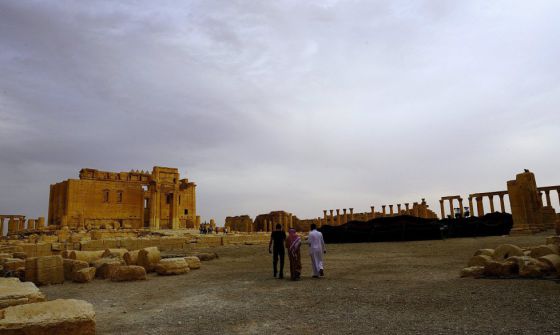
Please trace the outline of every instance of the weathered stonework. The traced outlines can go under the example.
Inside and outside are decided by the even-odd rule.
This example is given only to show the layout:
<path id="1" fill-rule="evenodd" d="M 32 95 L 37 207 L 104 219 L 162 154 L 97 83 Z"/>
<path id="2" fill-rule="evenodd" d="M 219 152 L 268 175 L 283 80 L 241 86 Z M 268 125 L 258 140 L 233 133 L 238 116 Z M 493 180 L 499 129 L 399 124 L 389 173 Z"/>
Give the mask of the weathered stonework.
<path id="1" fill-rule="evenodd" d="M 82 169 L 79 175 L 80 179 L 70 179 L 50 186 L 49 212 L 48 219 L 49 226 L 68 227 L 72 229 L 115 228 L 140 228 L 163 229 L 195 228 L 197 223 L 196 209 L 195 184 L 187 179 L 180 179 L 177 168 L 154 167 L 151 173 L 140 171 L 122 172 L 118 173 L 101 171 L 93 169 Z"/>

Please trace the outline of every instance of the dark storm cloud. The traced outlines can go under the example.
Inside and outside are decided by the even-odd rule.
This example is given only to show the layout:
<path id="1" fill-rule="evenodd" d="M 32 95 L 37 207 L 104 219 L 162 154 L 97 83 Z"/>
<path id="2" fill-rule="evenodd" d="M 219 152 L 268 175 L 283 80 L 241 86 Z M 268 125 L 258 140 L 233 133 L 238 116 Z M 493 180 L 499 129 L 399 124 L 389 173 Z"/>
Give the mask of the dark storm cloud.
<path id="1" fill-rule="evenodd" d="M 560 5 L 551 1 L 458 2 L 444 1 L 290 1 L 272 2 L 250 1 L 87 1 L 5 1 L 0 4 L 0 184 L 0 212 L 19 212 L 34 216 L 47 214 L 48 184 L 75 176 L 82 166 L 110 170 L 150 169 L 154 165 L 175 166 L 198 184 L 198 207 L 204 219 L 279 209 L 292 211 L 301 217 L 321 216 L 322 209 L 350 207 L 365 211 L 370 205 L 414 201 L 425 196 L 434 207 L 440 195 L 504 189 L 506 180 L 525 167 L 535 171 L 540 184 L 558 183 L 557 144 L 559 140 L 560 71 L 556 64 L 560 54 L 560 26 L 555 17 Z"/>

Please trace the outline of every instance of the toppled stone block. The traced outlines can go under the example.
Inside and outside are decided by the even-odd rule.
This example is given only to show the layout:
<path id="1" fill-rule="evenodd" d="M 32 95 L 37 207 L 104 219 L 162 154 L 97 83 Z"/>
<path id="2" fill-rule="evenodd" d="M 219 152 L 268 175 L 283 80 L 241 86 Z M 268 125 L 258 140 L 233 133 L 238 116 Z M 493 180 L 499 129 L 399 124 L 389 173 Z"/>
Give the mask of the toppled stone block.
<path id="1" fill-rule="evenodd" d="M 482 266 L 482 267 L 486 266 L 487 263 L 493 260 L 491 256 L 489 256 L 480 254 L 472 257 L 471 258 L 468 263 L 468 267 L 478 266 Z"/>
<path id="2" fill-rule="evenodd" d="M 147 279 L 146 275 L 146 271 L 144 267 L 133 265 L 128 266 L 121 266 L 112 273 L 110 277 L 111 281 L 128 281 L 145 280 Z"/>
<path id="3" fill-rule="evenodd" d="M 85 261 L 91 264 L 95 261 L 102 258 L 102 254 L 106 251 L 103 250 L 99 251 L 74 251 L 70 252 L 69 257 L 71 259 L 80 260 Z"/>
<path id="4" fill-rule="evenodd" d="M 118 259 L 112 258 L 104 258 L 96 260 L 91 265 L 96 268 L 96 278 L 106 279 L 110 277 L 112 272 L 122 265 L 124 265 L 124 262 Z"/>
<path id="5" fill-rule="evenodd" d="M 511 244 L 503 244 L 499 246 L 494 250 L 493 258 L 494 260 L 501 261 L 505 260 L 510 257 L 515 256 L 524 256 L 523 250 L 519 247 Z"/>
<path id="6" fill-rule="evenodd" d="M 560 245 L 560 236 L 550 236 L 546 238 L 546 242 L 547 246 L 549 244 Z"/>
<path id="7" fill-rule="evenodd" d="M 497 262 L 499 261 L 490 261 L 485 265 L 484 270 L 484 276 L 501 277 L 507 277 L 518 274 L 518 267 L 517 262 L 513 261 Z"/>
<path id="8" fill-rule="evenodd" d="M 518 267 L 518 272 L 520 277 L 529 278 L 538 278 L 544 276 L 549 270 L 548 265 L 541 262 L 534 258 L 527 256 L 514 256 L 507 260 L 512 261 L 516 263 Z"/>
<path id="9" fill-rule="evenodd" d="M 71 259 L 63 259 L 63 263 L 64 275 L 65 280 L 73 280 L 74 274 L 77 271 L 89 267 L 88 263 L 84 261 Z"/>
<path id="10" fill-rule="evenodd" d="M 139 250 L 138 255 L 137 264 L 144 267 L 147 273 L 154 270 L 155 265 L 159 263 L 161 259 L 160 250 L 156 247 L 150 247 Z"/>
<path id="11" fill-rule="evenodd" d="M 3 260 L 2 264 L 4 272 L 12 271 L 16 271 L 19 268 L 25 268 L 25 260 L 17 258 L 8 258 Z"/>
<path id="12" fill-rule="evenodd" d="M 90 282 L 94 279 L 96 272 L 96 268 L 94 267 L 89 267 L 81 269 L 80 269 L 72 273 L 72 279 L 74 282 L 81 283 L 86 283 Z"/>
<path id="13" fill-rule="evenodd" d="M 46 300 L 44 294 L 36 287 L 34 283 L 28 282 L 22 282 L 16 278 L 0 278 L 0 309 L 12 306 L 37 302 L 41 302 Z"/>
<path id="14" fill-rule="evenodd" d="M 129 265 L 137 265 L 138 263 L 138 258 L 139 250 L 135 250 L 133 251 L 129 251 L 123 255 L 123 258 L 126 264 Z"/>
<path id="15" fill-rule="evenodd" d="M 194 269 L 200 269 L 201 265 L 201 262 L 199 258 L 195 256 L 186 256 L 188 257 L 184 257 L 184 258 L 188 265 L 191 270 Z"/>
<path id="16" fill-rule="evenodd" d="M 476 251 L 473 256 L 483 255 L 492 257 L 494 253 L 494 249 L 480 249 Z"/>
<path id="17" fill-rule="evenodd" d="M 27 258 L 25 268 L 25 281 L 31 281 L 38 285 L 60 284 L 64 282 L 64 274 L 63 259 L 59 254 L 55 256 L 44 256 Z"/>
<path id="18" fill-rule="evenodd" d="M 103 258 L 118 258 L 123 259 L 125 254 L 129 251 L 126 249 L 121 248 L 117 248 L 115 249 L 107 249 L 103 252 L 102 257 Z"/>
<path id="19" fill-rule="evenodd" d="M 177 275 L 186 273 L 190 270 L 188 265 L 184 258 L 166 258 L 168 259 L 163 259 L 158 263 L 157 263 L 155 267 L 155 271 L 160 275 Z"/>
<path id="20" fill-rule="evenodd" d="M 0 317 L 0 333 L 8 335 L 28 335 L 32 334 L 39 335 L 95 335 L 95 313 L 92 305 L 86 301 L 71 299 L 59 299 L 57 300 L 21 305 L 9 307 L 5 309 Z"/>
<path id="21" fill-rule="evenodd" d="M 550 255 L 543 256 L 538 259 L 540 261 L 547 264 L 552 271 L 555 271 L 560 274 L 560 255 L 554 254 L 548 254 Z"/>
<path id="22" fill-rule="evenodd" d="M 14 252 L 13 254 L 13 258 L 24 259 L 28 256 L 27 255 L 25 252 Z"/>
<path id="23" fill-rule="evenodd" d="M 547 245 L 542 245 L 535 247 L 530 248 L 530 251 L 529 256 L 534 257 L 532 258 L 537 258 L 551 254 L 558 254 L 558 246 L 551 244 Z"/>
<path id="24" fill-rule="evenodd" d="M 470 277 L 479 278 L 483 276 L 484 274 L 484 266 L 471 266 L 461 270 L 460 276 L 463 277 Z"/>

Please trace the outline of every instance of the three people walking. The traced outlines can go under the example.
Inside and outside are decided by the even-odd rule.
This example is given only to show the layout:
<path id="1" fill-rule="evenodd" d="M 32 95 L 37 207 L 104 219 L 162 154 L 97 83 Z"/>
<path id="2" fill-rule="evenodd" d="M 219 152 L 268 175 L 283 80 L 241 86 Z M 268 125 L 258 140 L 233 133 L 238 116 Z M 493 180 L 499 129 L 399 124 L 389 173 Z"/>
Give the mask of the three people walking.
<path id="1" fill-rule="evenodd" d="M 273 253 L 273 273 L 275 278 L 283 279 L 284 257 L 285 259 L 284 243 L 287 250 L 290 263 L 290 276 L 291 280 L 299 280 L 301 276 L 301 246 L 302 242 L 300 237 L 293 228 L 290 228 L 288 238 L 283 230 L 282 225 L 277 224 L 274 231 L 271 234 L 269 245 L 269 253 Z M 309 253 L 312 264 L 313 278 L 318 278 L 324 275 L 323 260 L 323 256 L 326 252 L 324 240 L 321 232 L 317 231 L 315 224 L 311 224 L 307 243 L 309 244 Z M 278 272 L 278 262 L 280 262 L 280 267 Z"/>

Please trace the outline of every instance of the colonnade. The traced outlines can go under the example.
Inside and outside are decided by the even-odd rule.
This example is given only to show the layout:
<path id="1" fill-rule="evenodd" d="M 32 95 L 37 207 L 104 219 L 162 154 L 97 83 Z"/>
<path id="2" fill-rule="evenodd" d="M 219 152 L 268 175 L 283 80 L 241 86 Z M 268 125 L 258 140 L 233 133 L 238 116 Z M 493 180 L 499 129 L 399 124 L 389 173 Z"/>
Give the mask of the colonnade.
<path id="1" fill-rule="evenodd" d="M 550 191 L 556 191 L 558 195 L 558 199 L 560 204 L 560 185 L 556 186 L 554 186 L 538 187 L 537 189 L 540 193 L 542 198 L 542 193 L 544 193 L 546 201 L 546 206 L 552 206 L 551 198 L 550 195 Z"/>
<path id="2" fill-rule="evenodd" d="M 9 235 L 18 233 L 26 230 L 30 230 L 43 229 L 45 226 L 45 221 L 44 217 L 40 217 L 37 219 L 30 219 L 26 220 L 24 215 L 0 215 L 0 236 L 3 236 L 4 232 L 4 223 L 7 218 L 7 234 Z"/>

